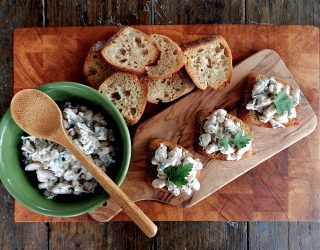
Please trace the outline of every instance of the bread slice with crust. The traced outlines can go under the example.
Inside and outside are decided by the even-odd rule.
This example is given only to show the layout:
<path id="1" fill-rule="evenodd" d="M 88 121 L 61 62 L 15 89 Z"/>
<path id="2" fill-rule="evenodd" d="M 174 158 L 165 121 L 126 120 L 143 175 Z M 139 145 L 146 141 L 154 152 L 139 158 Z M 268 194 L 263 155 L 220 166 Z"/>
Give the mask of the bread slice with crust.
<path id="1" fill-rule="evenodd" d="M 247 77 L 247 83 L 245 86 L 242 96 L 241 105 L 239 109 L 238 110 L 238 116 L 246 123 L 261 127 L 272 128 L 272 126 L 270 122 L 264 123 L 259 120 L 259 116 L 262 115 L 262 114 L 255 110 L 247 110 L 246 107 L 247 104 L 252 101 L 252 91 L 253 87 L 257 81 L 263 78 L 269 78 L 273 77 L 279 82 L 286 86 L 290 85 L 283 80 L 276 77 L 270 75 L 252 74 Z M 296 118 L 292 118 L 294 119 L 290 119 L 288 123 L 282 125 L 286 126 L 289 126 L 298 124 L 298 119 Z M 299 109 L 299 104 L 296 108 L 297 112 Z M 290 90 L 292 91 L 292 89 L 290 86 Z"/>
<path id="2" fill-rule="evenodd" d="M 159 51 L 155 45 L 152 42 L 151 38 L 146 34 L 138 30 L 131 27 L 125 27 L 117 32 L 117 33 L 110 38 L 100 51 L 102 57 L 105 61 L 113 66 L 119 70 L 126 71 L 140 75 L 146 73 L 146 66 L 153 64 L 157 60 L 159 55 Z"/>
<path id="3" fill-rule="evenodd" d="M 203 126 L 210 114 L 211 115 L 214 111 L 215 110 L 211 110 L 207 109 L 209 110 L 203 110 L 198 112 L 196 119 L 196 129 L 195 134 L 194 147 L 195 151 L 202 155 L 206 156 L 212 159 L 227 161 L 226 157 L 227 156 L 219 152 L 215 152 L 211 154 L 208 154 L 199 144 L 199 138 L 203 131 Z M 253 138 L 253 133 L 251 128 L 245 123 L 240 119 L 228 113 L 227 112 L 226 118 L 227 118 L 231 119 L 240 123 L 240 126 L 243 130 L 245 135 L 247 135 Z M 244 154 L 243 155 L 241 159 L 241 160 L 246 159 L 247 159 L 251 156 L 252 148 Z"/>
<path id="4" fill-rule="evenodd" d="M 232 65 L 232 56 L 231 51 L 227 43 L 224 38 L 218 35 L 211 35 L 209 37 L 185 44 L 182 47 L 186 60 L 185 67 L 188 73 L 192 80 L 198 88 L 204 90 L 208 87 L 215 89 L 225 86 L 231 80 L 233 68 Z"/>
<path id="5" fill-rule="evenodd" d="M 189 156 L 193 158 L 196 158 L 186 149 L 179 145 L 163 139 L 155 138 L 150 140 L 149 139 L 148 148 L 148 162 L 146 170 L 146 178 L 147 182 L 151 185 L 153 180 L 157 178 L 158 171 L 157 170 L 157 166 L 152 164 L 151 161 L 155 154 L 155 152 L 161 144 L 167 146 L 168 150 L 172 150 L 175 147 L 182 148 L 183 152 L 184 152 Z M 196 179 L 197 177 L 197 180 L 200 176 L 200 172 L 202 171 L 197 171 Z M 169 194 L 169 191 L 164 188 L 161 189 L 164 190 L 168 192 Z"/>
<path id="6" fill-rule="evenodd" d="M 129 125 L 133 125 L 138 122 L 142 115 L 144 111 L 147 102 L 148 90 L 148 86 L 145 82 L 141 82 L 135 74 L 123 72 L 116 72 L 104 81 L 100 86 L 98 91 L 104 95 L 108 99 L 117 107 L 121 114 Z"/>
<path id="7" fill-rule="evenodd" d="M 100 49 L 105 45 L 106 41 L 101 40 L 96 42 L 91 46 L 91 47 L 86 58 L 83 68 L 83 72 L 85 80 L 86 83 L 95 88 L 98 88 L 105 79 L 110 76 L 115 72 L 118 71 L 110 65 L 105 62 L 100 56 Z"/>
<path id="8" fill-rule="evenodd" d="M 185 59 L 182 51 L 178 44 L 176 43 L 168 37 L 163 35 L 157 34 L 152 34 L 151 37 L 152 42 L 157 46 L 160 51 L 160 57 L 156 64 L 148 67 L 147 72 L 148 77 L 152 79 L 163 79 L 170 78 L 172 74 L 180 70 L 184 65 Z"/>
<path id="9" fill-rule="evenodd" d="M 156 79 L 158 80 L 147 79 L 149 87 L 148 96 L 148 102 L 156 104 L 160 102 L 164 103 L 173 101 L 191 92 L 195 87 L 194 83 L 191 80 L 185 71 L 183 69 L 178 72 L 173 74 L 170 78 L 166 79 Z"/>

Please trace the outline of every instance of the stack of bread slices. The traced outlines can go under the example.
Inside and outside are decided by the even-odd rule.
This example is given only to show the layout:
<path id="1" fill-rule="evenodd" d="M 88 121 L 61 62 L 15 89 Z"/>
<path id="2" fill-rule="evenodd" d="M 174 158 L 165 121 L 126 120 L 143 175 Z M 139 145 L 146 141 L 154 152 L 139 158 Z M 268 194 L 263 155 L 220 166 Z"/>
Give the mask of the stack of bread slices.
<path id="1" fill-rule="evenodd" d="M 144 111 L 147 102 L 153 103 L 173 101 L 180 97 L 189 93 L 196 87 L 203 90 L 208 87 L 217 89 L 229 82 L 232 74 L 232 56 L 229 46 L 221 36 L 213 35 L 203 39 L 180 46 L 168 37 L 160 34 L 153 34 L 149 35 L 131 27 L 124 27 L 106 41 L 98 41 L 92 45 L 85 61 L 83 70 L 85 79 L 88 84 L 96 88 L 116 106 L 129 125 L 137 123 Z"/>

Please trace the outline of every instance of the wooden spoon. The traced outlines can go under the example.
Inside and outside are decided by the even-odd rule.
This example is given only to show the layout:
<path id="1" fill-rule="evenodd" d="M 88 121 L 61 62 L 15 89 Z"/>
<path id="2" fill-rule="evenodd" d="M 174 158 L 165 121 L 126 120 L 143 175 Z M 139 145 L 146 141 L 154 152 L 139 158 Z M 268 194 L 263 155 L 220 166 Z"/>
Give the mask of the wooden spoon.
<path id="1" fill-rule="evenodd" d="M 153 237 L 157 231 L 157 227 L 143 212 L 105 173 L 105 172 L 95 165 L 93 161 L 86 156 L 69 138 L 64 128 L 62 114 L 56 103 L 47 95 L 40 91 L 33 89 L 27 89 L 19 92 L 14 96 L 11 102 L 11 113 L 13 118 L 20 128 L 27 132 L 27 133 L 36 137 L 46 139 L 58 143 L 70 151 L 86 168 L 94 177 L 97 181 L 120 206 L 148 237 Z"/>

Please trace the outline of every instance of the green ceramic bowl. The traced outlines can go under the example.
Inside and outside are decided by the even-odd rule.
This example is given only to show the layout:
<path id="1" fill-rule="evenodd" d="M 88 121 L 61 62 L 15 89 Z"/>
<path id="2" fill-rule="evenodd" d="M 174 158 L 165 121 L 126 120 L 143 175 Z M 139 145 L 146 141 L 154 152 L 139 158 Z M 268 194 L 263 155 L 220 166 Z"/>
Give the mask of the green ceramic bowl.
<path id="1" fill-rule="evenodd" d="M 3 117 L 0 124 L 0 177 L 2 182 L 11 195 L 22 204 L 33 211 L 44 215 L 62 217 L 68 217 L 83 214 L 95 208 L 104 204 L 109 197 L 107 193 L 102 190 L 98 191 L 94 194 L 79 198 L 57 200 L 48 200 L 42 194 L 44 190 L 37 190 L 37 180 L 29 177 L 26 173 L 23 168 L 21 152 L 21 136 L 24 132 L 16 125 L 11 116 L 10 111 L 7 111 Z M 38 87 L 37 89 L 46 93 L 58 103 L 62 103 L 69 100 L 78 100 L 89 108 L 96 107 L 108 117 L 115 130 L 119 140 L 116 140 L 120 152 L 117 164 L 118 169 L 115 170 L 112 177 L 117 185 L 120 186 L 124 179 L 128 170 L 131 154 L 131 141 L 127 125 L 119 112 L 110 101 L 109 101 L 98 92 L 92 88 L 81 84 L 70 82 L 57 82 L 43 85 Z"/>

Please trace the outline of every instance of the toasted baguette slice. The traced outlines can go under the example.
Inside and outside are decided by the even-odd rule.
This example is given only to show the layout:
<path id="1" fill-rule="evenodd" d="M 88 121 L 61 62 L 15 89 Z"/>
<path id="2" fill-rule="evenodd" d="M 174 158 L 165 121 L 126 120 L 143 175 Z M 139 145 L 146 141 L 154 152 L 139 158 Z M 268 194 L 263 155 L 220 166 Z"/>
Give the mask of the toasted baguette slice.
<path id="1" fill-rule="evenodd" d="M 149 141 L 148 150 L 148 162 L 146 170 L 146 178 L 147 182 L 151 185 L 153 180 L 157 178 L 158 171 L 157 170 L 157 166 L 151 164 L 151 161 L 155 154 L 155 152 L 160 145 L 161 144 L 165 144 L 163 145 L 167 146 L 168 150 L 172 150 L 175 147 L 183 148 L 182 149 L 186 154 L 187 155 L 193 158 L 196 158 L 187 150 L 181 146 L 179 145 L 163 139 L 155 138 L 157 139 L 152 139 Z M 197 177 L 197 180 L 200 176 L 200 172 L 202 171 L 197 171 L 196 179 Z M 161 190 L 165 190 L 169 193 L 171 193 L 164 188 Z"/>
<path id="2" fill-rule="evenodd" d="M 207 156 L 212 159 L 227 161 L 226 157 L 227 156 L 219 152 L 215 152 L 211 154 L 208 154 L 199 144 L 199 138 L 203 130 L 203 126 L 206 121 L 208 116 L 212 114 L 215 110 L 203 110 L 198 112 L 196 119 L 196 128 L 194 146 L 195 151 L 202 155 Z M 253 133 L 251 128 L 240 119 L 228 113 L 226 116 L 227 118 L 231 119 L 240 123 L 240 127 L 243 129 L 245 134 L 251 136 L 252 139 L 253 137 Z M 242 160 L 247 159 L 251 156 L 252 148 L 244 154 L 243 155 L 241 159 Z"/>
<path id="3" fill-rule="evenodd" d="M 195 86 L 184 70 L 180 70 L 179 72 L 173 74 L 170 78 L 166 79 L 158 79 L 156 80 L 148 79 L 149 90 L 148 93 L 148 102 L 156 104 L 160 102 L 170 102 L 175 100 L 182 96 L 187 94 L 191 92 L 195 87 Z"/>
<path id="4" fill-rule="evenodd" d="M 247 111 L 246 106 L 248 102 L 252 101 L 252 91 L 253 87 L 258 80 L 268 77 L 269 78 L 274 76 L 269 75 L 253 74 L 248 76 L 247 80 L 247 84 L 246 84 L 244 89 L 241 103 L 241 107 L 238 110 L 238 116 L 246 123 L 261 127 L 272 128 L 272 126 L 270 122 L 264 123 L 259 120 L 259 116 L 262 114 L 255 110 L 248 110 Z M 298 119 L 296 118 L 292 118 L 294 119 L 290 119 L 288 123 L 282 125 L 286 126 L 289 126 L 298 124 Z M 276 80 L 286 86 L 288 86 L 288 84 L 283 80 L 275 77 Z M 299 104 L 296 108 L 297 112 L 299 109 Z"/>
<path id="5" fill-rule="evenodd" d="M 166 36 L 158 34 L 152 34 L 151 37 L 152 42 L 157 46 L 160 51 L 160 57 L 156 64 L 153 66 L 148 67 L 147 71 L 147 75 L 152 79 L 163 79 L 170 78 L 172 74 L 178 71 L 183 67 L 185 60 L 183 53 L 179 45 Z"/>
<path id="6" fill-rule="evenodd" d="M 215 89 L 217 89 L 225 85 L 230 82 L 232 74 L 233 69 L 232 64 L 232 56 L 231 51 L 227 43 L 223 37 L 216 35 L 212 35 L 207 38 L 198 40 L 197 41 L 185 44 L 182 48 L 186 59 L 185 67 L 188 73 L 192 80 L 198 88 L 204 90 L 208 87 Z"/>
<path id="7" fill-rule="evenodd" d="M 106 41 L 101 40 L 94 43 L 91 47 L 87 56 L 84 64 L 83 69 L 84 76 L 86 83 L 95 88 L 98 88 L 105 79 L 110 76 L 115 72 L 117 71 L 117 70 L 100 58 L 100 54 L 99 50 L 103 47 L 106 42 Z"/>
<path id="8" fill-rule="evenodd" d="M 146 105 L 148 92 L 148 86 L 146 83 L 139 81 L 138 77 L 135 74 L 122 72 L 116 72 L 104 81 L 99 88 L 99 92 L 103 94 L 107 98 L 117 107 L 123 117 L 127 121 L 128 125 L 133 125 L 138 122 L 142 115 L 144 111 Z"/>
<path id="9" fill-rule="evenodd" d="M 111 37 L 100 51 L 103 59 L 108 63 L 120 70 L 125 71 L 131 72 L 137 74 L 145 74 L 147 66 L 154 63 L 158 59 L 159 51 L 152 42 L 150 37 L 144 33 L 140 31 L 130 27 L 125 27 L 117 32 L 114 36 Z"/>

